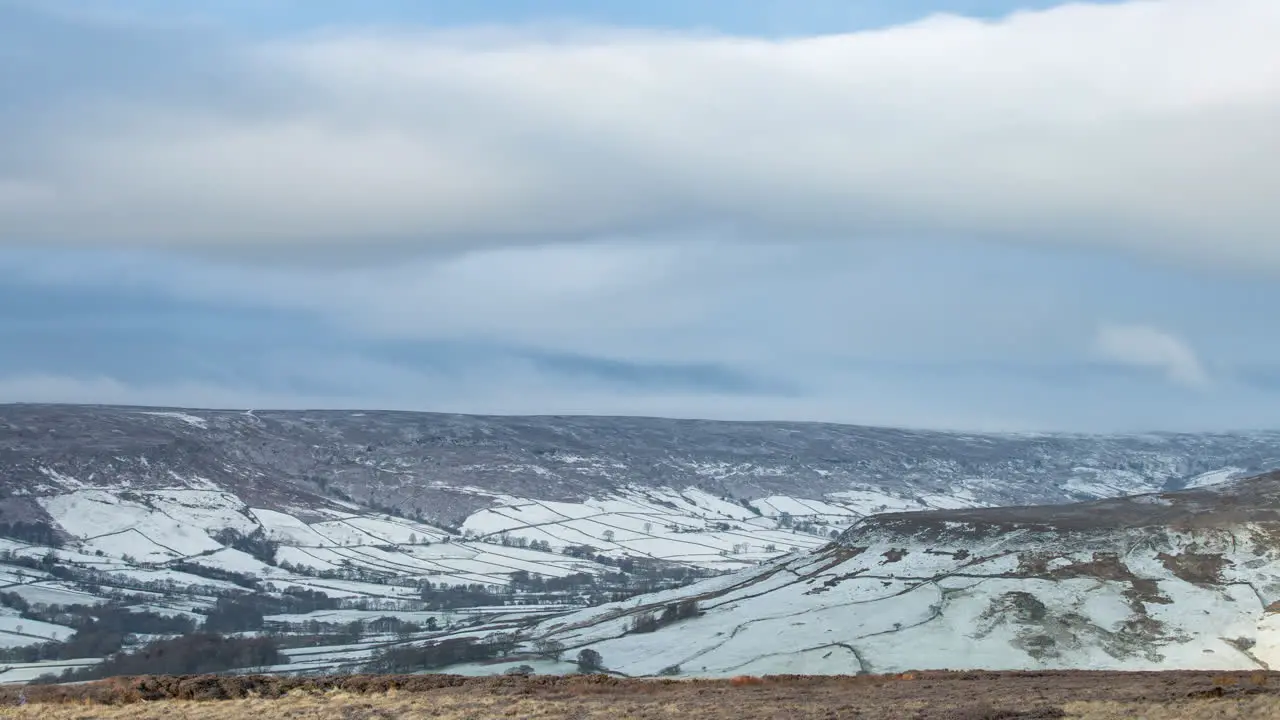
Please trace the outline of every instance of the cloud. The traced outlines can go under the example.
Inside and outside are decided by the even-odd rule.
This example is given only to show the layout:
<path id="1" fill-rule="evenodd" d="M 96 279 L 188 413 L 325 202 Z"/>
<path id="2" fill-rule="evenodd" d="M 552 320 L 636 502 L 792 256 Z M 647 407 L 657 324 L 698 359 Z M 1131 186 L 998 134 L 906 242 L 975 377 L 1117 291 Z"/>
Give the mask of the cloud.
<path id="1" fill-rule="evenodd" d="M 1094 350 L 1097 356 L 1104 361 L 1136 367 L 1162 371 L 1170 382 L 1194 388 L 1203 388 L 1209 384 L 1210 379 L 1195 351 L 1181 338 L 1156 328 L 1143 325 L 1130 325 L 1108 324 L 1099 328 L 1094 341 Z"/>
<path id="2" fill-rule="evenodd" d="M 378 409 L 510 415 L 575 415 L 652 416 L 701 419 L 839 422 L 851 421 L 849 404 L 822 397 L 801 397 L 771 394 L 697 393 L 670 391 L 621 392 L 602 386 L 548 382 L 548 378 L 519 373 L 515 379 L 469 377 L 461 379 L 433 378 L 406 370 L 392 370 L 398 387 L 366 387 L 356 394 L 292 394 L 219 383 L 191 381 L 130 383 L 105 375 L 52 375 L 46 374 L 0 375 L 0 403 L 18 402 L 129 405 L 207 409 Z M 859 417 L 865 422 L 886 426 L 995 431 L 1027 428 L 1025 423 L 972 407 L 938 407 L 938 402 L 876 402 L 876 383 L 860 382 L 865 404 Z"/>
<path id="3" fill-rule="evenodd" d="M 244 334 L 251 314 L 288 313 L 288 328 L 301 327 L 300 316 L 324 321 L 312 334 L 335 333 L 366 340 L 466 342 L 638 362 L 724 364 L 769 377 L 795 376 L 802 365 L 866 361 L 916 363 L 1030 360 L 1055 361 L 1078 350 L 1075 333 L 1091 331 L 1097 309 L 1079 300 L 1081 284 L 1097 283 L 1097 268 L 1057 256 L 1025 257 L 979 245 L 946 243 L 844 245 L 735 243 L 729 240 L 639 237 L 618 241 L 486 249 L 444 257 L 407 257 L 396 262 L 320 268 L 226 263 L 159 253 L 0 252 L 0 285 L 34 288 L 9 300 L 12 307 L 38 307 L 57 302 L 60 293 L 96 293 L 88 307 L 103 308 L 113 294 L 143 295 L 137 302 L 223 307 Z M 1128 274 L 1123 281 L 1137 288 L 1150 281 Z M 95 315 L 88 330 L 104 321 Z"/>
<path id="4" fill-rule="evenodd" d="M 1117 5 L 1068 5 L 991 22 L 943 16 L 884 30 L 777 40 L 618 29 L 493 28 L 446 32 L 338 31 L 253 44 L 229 41 L 217 53 L 186 54 L 128 87 L 126 78 L 24 90 L 24 108 L 50 107 L 0 124 L 0 238 L 17 243 L 144 244 L 191 248 L 411 247 L 456 249 L 713 230 L 727 237 L 856 239 L 939 235 L 1095 245 L 1166 257 L 1280 269 L 1275 196 L 1280 189 L 1280 87 L 1273 70 L 1280 58 L 1280 5 L 1271 0 L 1137 0 Z M 78 64 L 110 68 L 89 45 L 27 48 L 33 68 L 52 53 L 79 53 Z"/>
<path id="5" fill-rule="evenodd" d="M 250 391 L 198 382 L 181 382 L 158 384 L 130 384 L 109 376 L 71 376 L 40 374 L 23 374 L 0 377 L 0 403 L 51 403 L 193 407 L 223 409 L 249 409 L 259 407 L 274 407 L 278 404 L 290 408 L 304 408 L 309 406 L 308 398 Z"/>
<path id="6" fill-rule="evenodd" d="M 96 402 L 225 407 L 380 408 L 492 413 L 627 414 L 765 420 L 817 420 L 936 428 L 1093 431 L 1200 430 L 1276 426 L 1280 418 L 1274 374 L 1278 341 L 1267 333 L 1267 309 L 1280 300 L 1275 282 L 1198 275 L 1189 269 L 1147 267 L 1068 252 L 1028 251 L 942 241 L 913 245 L 745 245 L 700 241 L 670 244 L 640 241 L 487 250 L 376 266 L 324 268 L 215 263 L 179 253 L 0 251 L 0 348 L 0 400 Z M 1142 325 L 1098 324 L 1099 318 L 1142 318 Z M 1213 350 L 1204 360 L 1186 347 Z"/>

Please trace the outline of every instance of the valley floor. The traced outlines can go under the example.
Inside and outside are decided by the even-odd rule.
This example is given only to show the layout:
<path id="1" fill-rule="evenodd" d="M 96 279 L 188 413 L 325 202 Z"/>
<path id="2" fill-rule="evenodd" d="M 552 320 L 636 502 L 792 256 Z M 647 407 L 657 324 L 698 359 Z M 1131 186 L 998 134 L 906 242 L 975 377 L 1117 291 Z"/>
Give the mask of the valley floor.
<path id="1" fill-rule="evenodd" d="M 1069 671 L 1022 673 L 970 672 L 924 672 L 885 676 L 836 677 L 796 676 L 723 680 L 625 680 L 604 676 L 462 678 L 442 675 L 329 677 L 325 678 L 219 677 L 121 679 L 81 685 L 0 689 L 0 718 L 66 719 L 77 718 L 343 718 L 429 717 L 450 720 L 501 718 L 660 719 L 752 720 L 756 718 L 831 718 L 955 720 L 1078 718 L 1101 720 L 1139 717 L 1175 720 L 1197 718 L 1280 718 L 1280 673 L 1247 672 L 1241 673 L 1173 672 L 1131 673 Z"/>

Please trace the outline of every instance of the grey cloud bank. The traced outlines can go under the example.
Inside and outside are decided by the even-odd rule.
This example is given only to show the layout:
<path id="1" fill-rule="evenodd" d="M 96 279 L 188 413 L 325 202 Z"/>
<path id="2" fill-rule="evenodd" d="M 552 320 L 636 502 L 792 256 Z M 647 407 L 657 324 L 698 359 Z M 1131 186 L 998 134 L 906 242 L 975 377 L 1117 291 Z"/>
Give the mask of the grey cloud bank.
<path id="1" fill-rule="evenodd" d="M 1280 6 L 1270 0 L 1165 0 L 1106 5 L 1069 5 L 988 22 L 943 16 L 878 31 L 783 40 L 593 29 L 572 30 L 550 39 L 530 30 L 437 33 L 339 32 L 255 44 L 208 37 L 210 61 L 187 54 L 131 85 L 128 62 L 95 92 L 86 82 L 42 89 L 10 76 L 5 87 L 24 83 L 30 106 L 7 121 L 0 159 L 0 239 L 12 243 L 203 248 L 397 245 L 457 249 L 712 228 L 730 237 L 846 239 L 955 235 L 1031 243 L 1079 243 L 1184 260 L 1280 270 L 1277 194 L 1280 190 L 1280 79 Z M 81 53 L 62 63 L 100 64 L 103 44 L 27 47 L 26 63 L 43 63 L 57 53 Z"/>
<path id="2" fill-rule="evenodd" d="M 225 264 L 162 253 L 0 251 L 0 348 L 0 400 L 96 402 L 231 407 L 428 409 L 460 412 L 630 414 L 737 419 L 815 420 L 974 430 L 1206 430 L 1275 426 L 1279 421 L 1274 360 L 1280 353 L 1269 319 L 1280 290 L 1265 280 L 1214 279 L 1188 271 L 1120 264 L 1107 255 L 968 244 L 758 245 L 638 239 L 632 242 L 493 249 L 458 256 L 344 269 Z"/>
<path id="3" fill-rule="evenodd" d="M 497 28 L 445 31 L 332 31 L 251 40 L 202 24 L 142 25 L 22 10 L 0 1 L 0 349 L 0 399 L 235 407 L 325 407 L 813 420 L 963 429 L 1196 430 L 1280 425 L 1280 341 L 1273 338 L 1280 158 L 1280 4 L 1255 0 L 1138 2 L 1063 6 L 987 22 L 944 16 L 875 31 L 779 39 L 605 28 Z"/>

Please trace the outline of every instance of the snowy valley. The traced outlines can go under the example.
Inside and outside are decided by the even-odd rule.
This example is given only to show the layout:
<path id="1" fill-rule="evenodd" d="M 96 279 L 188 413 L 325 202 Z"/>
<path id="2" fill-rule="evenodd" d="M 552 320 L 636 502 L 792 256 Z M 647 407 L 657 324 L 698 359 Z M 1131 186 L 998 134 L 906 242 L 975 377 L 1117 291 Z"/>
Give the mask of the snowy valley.
<path id="1" fill-rule="evenodd" d="M 266 412 L 14 405 L 0 409 L 0 682 L 19 682 L 101 664 L 103 657 L 204 628 L 228 637 L 267 638 L 278 648 L 239 670 L 297 673 L 358 671 L 573 672 L 583 650 L 598 652 L 607 670 L 632 676 L 867 672 L 929 667 L 1252 667 L 1280 661 L 1273 604 L 1280 598 L 1275 571 L 1274 480 L 1237 480 L 1280 464 L 1280 436 L 1274 434 L 1130 436 L 980 435 L 780 423 L 721 423 L 630 418 L 483 418 L 412 413 Z M 1129 514 L 1114 530 L 1099 520 L 1061 526 L 1061 518 L 1105 517 L 1119 506 Z M 1002 506 L 1089 501 L 1145 493 L 1133 499 L 1042 510 Z M 1191 503 L 1206 513 L 1167 514 Z M 1246 513 L 1238 492 L 1254 492 Z"/>

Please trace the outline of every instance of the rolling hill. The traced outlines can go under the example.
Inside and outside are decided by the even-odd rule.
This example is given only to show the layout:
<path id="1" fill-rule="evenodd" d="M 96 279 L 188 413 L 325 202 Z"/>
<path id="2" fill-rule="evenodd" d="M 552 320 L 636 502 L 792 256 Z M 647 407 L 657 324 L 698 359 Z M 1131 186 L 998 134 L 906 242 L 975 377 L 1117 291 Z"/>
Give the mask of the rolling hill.
<path id="1" fill-rule="evenodd" d="M 561 643 L 568 654 L 587 648 L 599 652 L 608 668 L 629 675 L 849 674 L 927 669 L 1248 669 L 1280 666 L 1280 474 L 1269 474 L 1180 492 L 1156 493 L 1066 506 L 1001 508 L 887 514 L 866 519 L 820 550 L 786 557 L 760 568 L 670 592 L 594 608 L 548 620 L 529 632 L 532 638 Z"/>
<path id="2" fill-rule="evenodd" d="M 365 411 L 241 411 L 92 406 L 0 405 L 0 651 L 10 652 L 0 682 L 22 682 L 52 670 L 94 665 L 101 656 L 41 651 L 39 662 L 20 662 L 32 645 L 79 642 L 73 608 L 106 607 L 138 614 L 189 618 L 194 627 L 209 627 L 227 606 L 255 608 L 235 632 L 278 632 L 288 643 L 280 673 L 350 671 L 390 648 L 511 635 L 528 652 L 538 636 L 578 649 L 598 647 L 614 671 L 643 675 L 666 671 L 702 675 L 763 671 L 844 672 L 955 664 L 965 653 L 1002 667 L 1138 666 L 1159 662 L 1232 666 L 1271 656 L 1257 605 L 1276 601 L 1267 552 L 1246 557 L 1256 533 L 1224 515 L 1214 528 L 1156 536 L 1101 532 L 1125 513 L 1169 529 L 1190 497 L 1225 502 L 1240 478 L 1280 464 L 1280 433 L 1151 436 L 986 435 L 795 423 L 745 423 L 590 417 L 487 417 Z M 674 623 L 690 632 L 677 643 L 661 615 L 682 599 L 697 600 L 699 616 Z M 546 672 L 573 671 L 571 658 L 527 654 L 510 661 Z M 652 606 L 659 631 L 637 633 L 628 625 Z M 469 675 L 499 672 L 509 664 L 451 666 Z M 165 635 L 151 631 L 125 636 L 135 646 Z M 1221 637 L 1211 643 L 1192 631 L 1211 624 Z M 1134 565 L 1148 545 L 1164 549 Z M 1240 546 L 1225 554 L 1216 549 L 1228 538 Z M 1190 574 L 1218 569 L 1197 585 Z"/>

